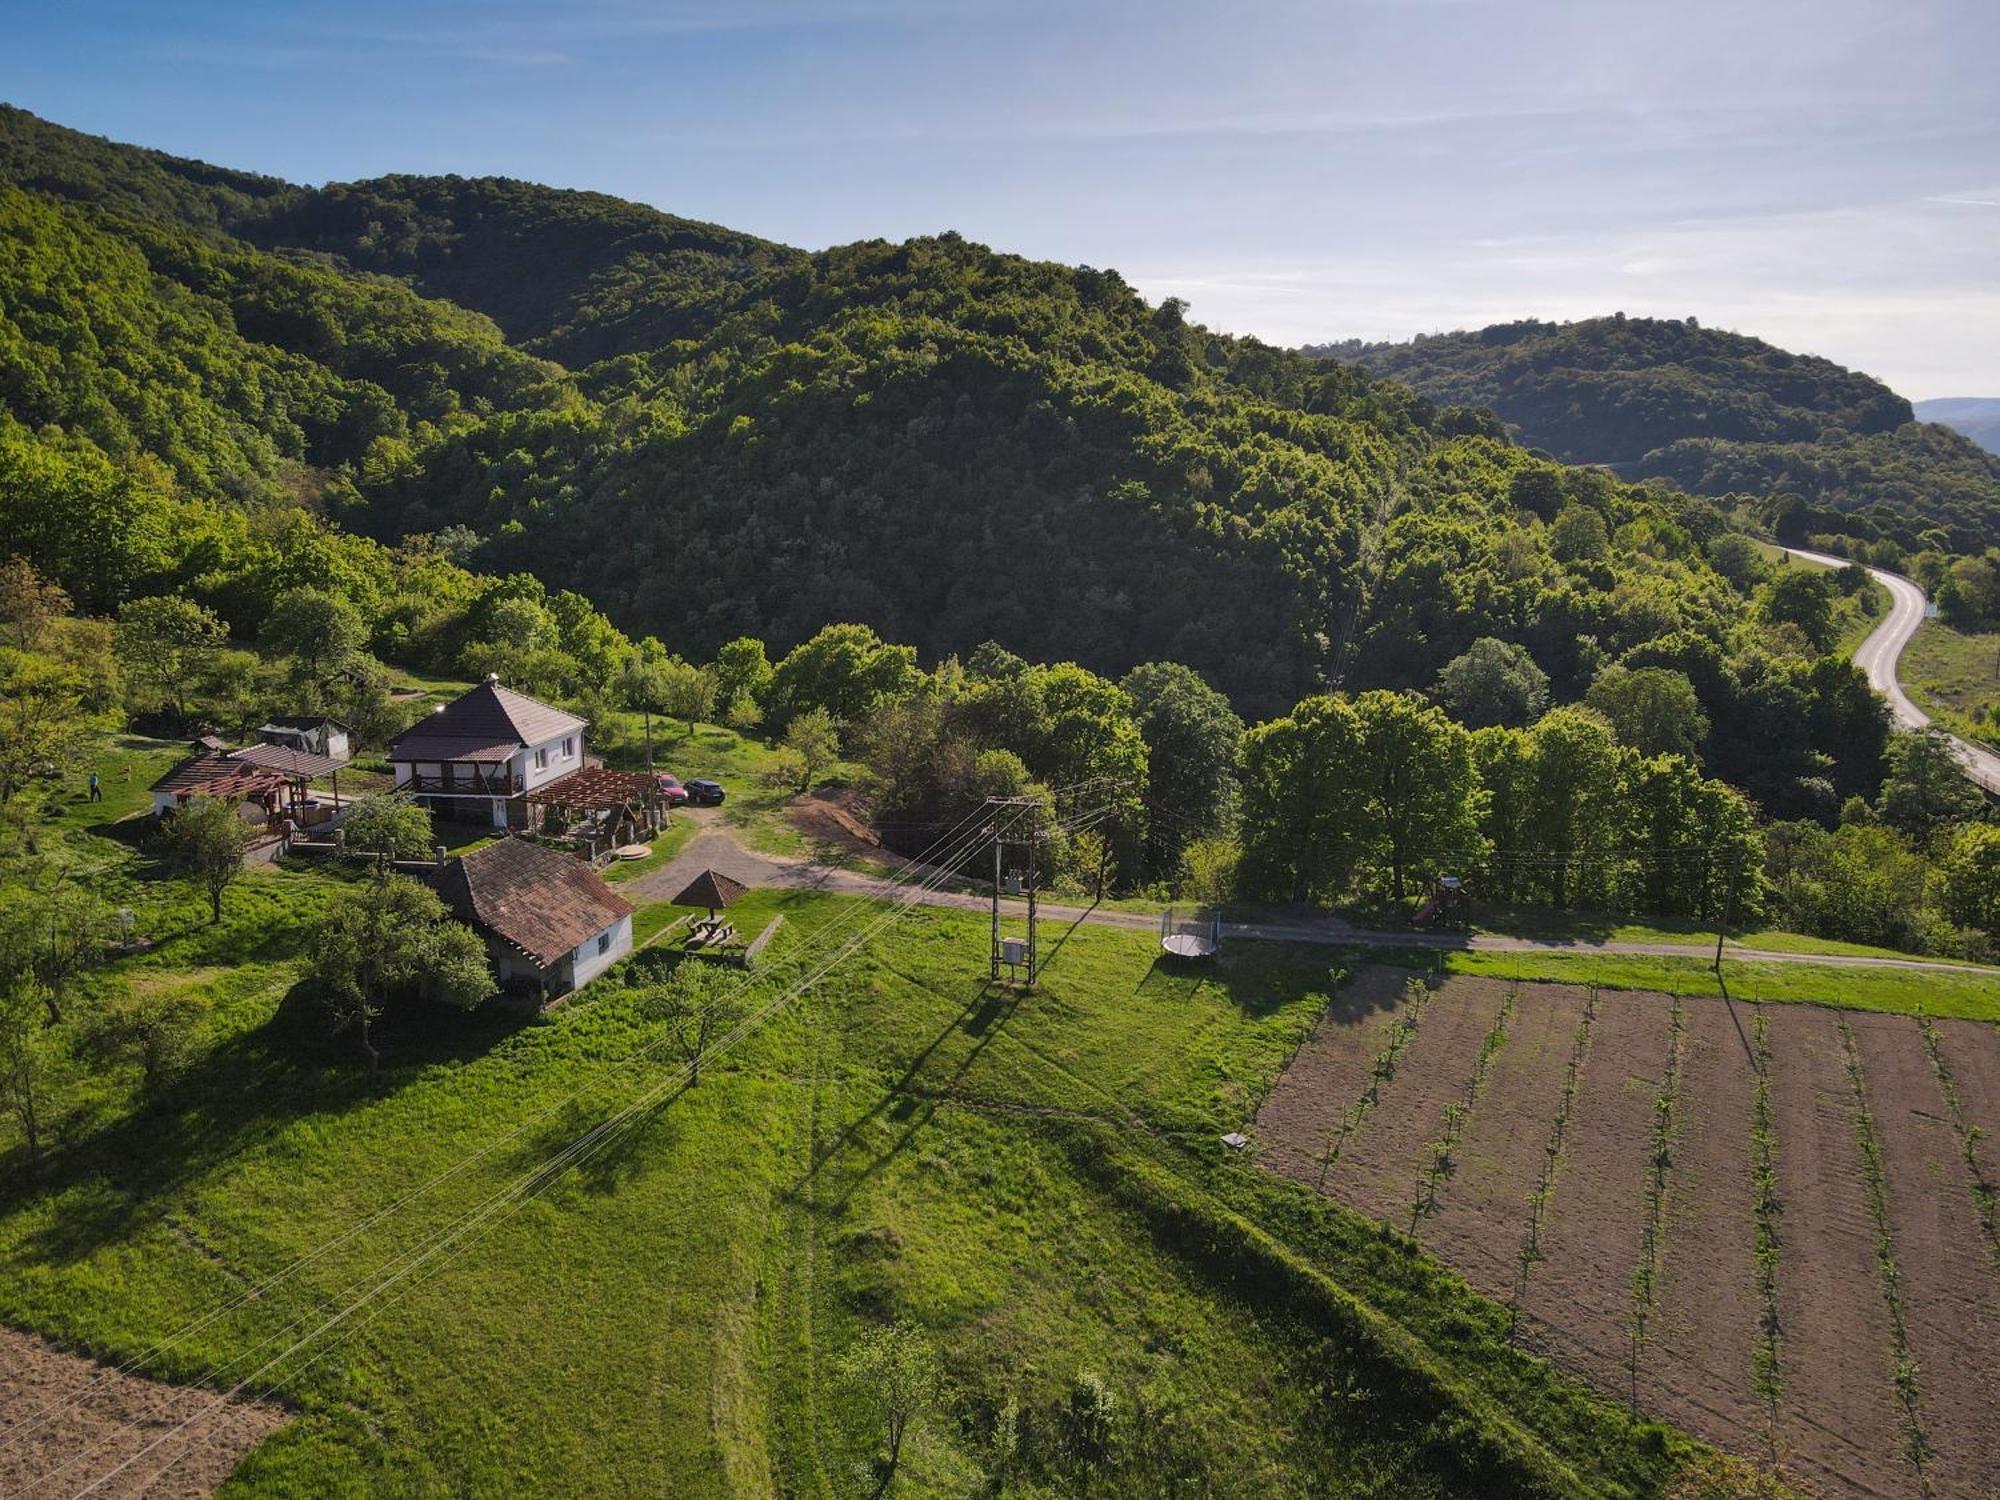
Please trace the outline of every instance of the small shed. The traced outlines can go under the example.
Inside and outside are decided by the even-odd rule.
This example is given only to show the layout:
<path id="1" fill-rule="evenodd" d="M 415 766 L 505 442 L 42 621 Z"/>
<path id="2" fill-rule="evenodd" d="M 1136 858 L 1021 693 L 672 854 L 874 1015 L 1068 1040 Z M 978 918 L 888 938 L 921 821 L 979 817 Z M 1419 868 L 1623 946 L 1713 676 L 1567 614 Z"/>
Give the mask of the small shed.
<path id="1" fill-rule="evenodd" d="M 346 723 L 325 715 L 299 715 L 295 716 L 275 716 L 257 729 L 259 740 L 265 744 L 286 746 L 326 757 L 344 764 L 351 759 L 352 728 Z"/>

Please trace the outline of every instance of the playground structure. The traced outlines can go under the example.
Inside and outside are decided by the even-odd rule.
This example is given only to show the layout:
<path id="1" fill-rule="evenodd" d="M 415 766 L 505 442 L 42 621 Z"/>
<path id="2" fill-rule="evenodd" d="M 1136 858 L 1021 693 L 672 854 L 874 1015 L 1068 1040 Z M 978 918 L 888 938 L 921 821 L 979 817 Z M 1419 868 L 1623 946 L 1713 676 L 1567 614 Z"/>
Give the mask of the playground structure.
<path id="1" fill-rule="evenodd" d="M 1162 950 L 1169 956 L 1184 959 L 1208 959 L 1216 954 L 1220 941 L 1221 916 L 1219 908 L 1208 906 L 1197 906 L 1186 916 L 1179 915 L 1177 908 L 1169 907 L 1162 913 L 1160 924 L 1160 939 Z"/>
<path id="2" fill-rule="evenodd" d="M 1469 916 L 1470 898 L 1460 877 L 1444 875 L 1435 882 L 1430 894 L 1412 918 L 1412 925 L 1419 927 L 1463 924 Z"/>

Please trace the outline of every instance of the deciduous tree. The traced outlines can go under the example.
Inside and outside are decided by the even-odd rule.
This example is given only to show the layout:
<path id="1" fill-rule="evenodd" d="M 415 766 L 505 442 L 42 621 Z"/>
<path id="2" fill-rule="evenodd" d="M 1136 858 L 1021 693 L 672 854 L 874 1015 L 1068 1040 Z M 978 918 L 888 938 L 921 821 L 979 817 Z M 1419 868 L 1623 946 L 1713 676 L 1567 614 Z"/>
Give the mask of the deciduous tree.
<path id="1" fill-rule="evenodd" d="M 161 831 L 161 844 L 167 859 L 209 898 L 212 922 L 219 923 L 225 891 L 242 875 L 242 859 L 250 841 L 250 830 L 234 802 L 197 795 L 166 818 Z"/>
<path id="2" fill-rule="evenodd" d="M 179 595 L 166 595 L 130 600 L 118 610 L 118 645 L 129 679 L 153 701 L 169 706 L 178 724 L 187 724 L 189 687 L 201 677 L 207 664 L 226 644 L 227 633 L 219 617 L 203 606 Z"/>
<path id="3" fill-rule="evenodd" d="M 401 1002 L 428 1001 L 470 1011 L 492 994 L 492 976 L 484 945 L 473 930 L 450 918 L 443 900 L 428 887 L 403 876 L 391 876 L 385 883 L 367 885 L 333 904 L 306 932 L 306 984 L 337 1030 L 355 1030 L 373 1080 L 380 1060 L 371 1029 L 387 1008 Z"/>

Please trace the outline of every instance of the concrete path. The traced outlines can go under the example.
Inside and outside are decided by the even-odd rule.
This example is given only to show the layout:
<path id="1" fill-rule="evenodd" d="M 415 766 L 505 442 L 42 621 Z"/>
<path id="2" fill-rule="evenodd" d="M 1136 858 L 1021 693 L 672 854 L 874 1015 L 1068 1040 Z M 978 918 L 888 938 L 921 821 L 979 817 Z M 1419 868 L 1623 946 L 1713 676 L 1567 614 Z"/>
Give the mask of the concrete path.
<path id="1" fill-rule="evenodd" d="M 1886 698 L 1897 726 L 1916 730 L 1930 723 L 1930 717 L 1914 704 L 1902 687 L 1896 671 L 1901 654 L 1925 618 L 1926 597 L 1913 581 L 1883 569 L 1870 566 L 1867 571 L 1892 594 L 1892 609 L 1854 652 L 1854 662 L 1863 669 L 1872 687 Z M 1953 735 L 1953 745 L 1969 777 L 1990 793 L 2000 794 L 2000 755 Z M 1789 552 L 1805 560 L 1836 568 L 1847 566 L 1849 560 L 1804 549 L 1788 548 Z"/>

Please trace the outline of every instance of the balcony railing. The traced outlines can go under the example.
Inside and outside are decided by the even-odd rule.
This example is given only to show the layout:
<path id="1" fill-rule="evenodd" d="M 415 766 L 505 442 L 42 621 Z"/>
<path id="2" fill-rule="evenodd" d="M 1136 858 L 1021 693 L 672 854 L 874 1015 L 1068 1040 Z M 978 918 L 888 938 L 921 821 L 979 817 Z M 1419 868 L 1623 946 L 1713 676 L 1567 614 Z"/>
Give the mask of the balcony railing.
<path id="1" fill-rule="evenodd" d="M 492 774 L 476 774 L 462 771 L 457 774 L 448 776 L 413 774 L 399 784 L 399 790 L 414 793 L 447 795 L 512 797 L 521 794 L 525 788 L 520 779 L 504 771 Z"/>

